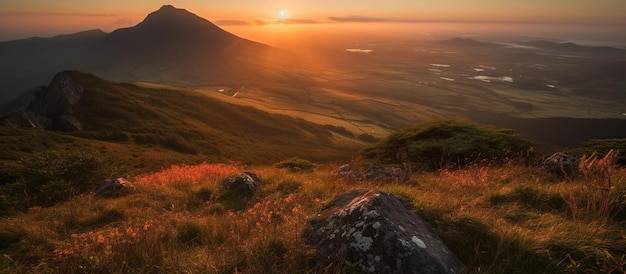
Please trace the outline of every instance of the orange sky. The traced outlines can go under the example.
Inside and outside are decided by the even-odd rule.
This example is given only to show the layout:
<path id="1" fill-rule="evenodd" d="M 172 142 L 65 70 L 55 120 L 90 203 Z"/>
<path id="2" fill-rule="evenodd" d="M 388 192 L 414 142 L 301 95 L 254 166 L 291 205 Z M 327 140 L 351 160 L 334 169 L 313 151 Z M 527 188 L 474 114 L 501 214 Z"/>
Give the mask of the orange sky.
<path id="1" fill-rule="evenodd" d="M 121 0 L 95 1 L 53 0 L 0 0 L 0 41 L 35 36 L 50 36 L 63 33 L 70 33 L 97 28 L 108 31 L 137 24 L 149 13 L 156 10 L 164 4 L 171 4 L 179 8 L 184 8 L 212 21 L 225 28 L 238 25 L 270 26 L 278 22 L 303 25 L 320 24 L 389 22 L 398 23 L 430 21 L 471 21 L 565 23 L 587 26 L 591 25 L 619 29 L 626 29 L 626 1 L 622 0 L 473 0 L 394 0 L 390 1 L 368 0 L 318 0 L 314 1 L 278 0 L 273 1 L 245 0 L 214 1 L 184 0 L 166 2 L 150 0 L 135 1 Z"/>

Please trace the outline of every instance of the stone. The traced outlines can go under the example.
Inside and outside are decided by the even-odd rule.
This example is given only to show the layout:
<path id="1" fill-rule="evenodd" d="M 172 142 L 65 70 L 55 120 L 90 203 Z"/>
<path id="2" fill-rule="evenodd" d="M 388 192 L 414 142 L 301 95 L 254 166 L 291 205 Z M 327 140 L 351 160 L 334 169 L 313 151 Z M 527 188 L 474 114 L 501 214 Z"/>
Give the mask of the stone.
<path id="1" fill-rule="evenodd" d="M 362 174 L 366 180 L 377 182 L 387 182 L 396 180 L 401 183 L 403 183 L 409 180 L 409 176 L 408 172 L 401 168 L 395 167 L 386 167 L 376 163 L 371 163 L 368 167 Z"/>
<path id="2" fill-rule="evenodd" d="M 256 192 L 261 183 L 260 178 L 256 174 L 246 171 L 225 179 L 222 183 L 226 189 L 242 193 L 242 194 L 251 196 Z"/>
<path id="3" fill-rule="evenodd" d="M 335 176 L 336 176 L 340 177 L 344 179 L 357 181 L 361 179 L 361 173 L 357 170 L 353 169 L 349 164 L 345 164 L 341 166 L 335 171 L 331 173 Z"/>
<path id="4" fill-rule="evenodd" d="M 128 181 L 122 178 L 115 179 L 107 179 L 102 182 L 98 186 L 95 191 L 95 196 L 100 197 L 106 198 L 117 197 L 122 196 L 128 192 L 131 187 L 132 189 L 132 184 Z"/>
<path id="5" fill-rule="evenodd" d="M 357 272 L 364 273 L 460 273 L 460 266 L 456 257 L 433 231 L 429 224 L 412 211 L 397 197 L 388 193 L 371 190 L 352 190 L 337 197 L 327 205 L 324 209 L 309 220 L 304 233 L 304 237 L 308 244 L 314 246 L 319 256 L 333 264 L 340 266 L 349 265 L 355 267 Z"/>
<path id="6" fill-rule="evenodd" d="M 336 171 L 332 172 L 333 175 L 341 178 L 349 180 L 360 181 L 365 180 L 377 183 L 383 183 L 387 182 L 396 181 L 401 183 L 405 183 L 410 179 L 409 172 L 401 168 L 397 167 L 387 167 L 376 163 L 372 163 L 362 172 L 358 171 L 347 164 L 340 166 Z"/>
<path id="7" fill-rule="evenodd" d="M 580 160 L 578 157 L 572 156 L 562 152 L 558 152 L 553 154 L 547 158 L 541 163 L 539 168 L 543 171 L 560 177 L 572 179 L 577 177 L 579 173 L 579 168 Z"/>
<path id="8" fill-rule="evenodd" d="M 82 126 L 74 116 L 73 106 L 79 101 L 83 93 L 83 88 L 71 78 L 68 73 L 62 72 L 56 75 L 41 95 L 30 103 L 26 108 L 10 114 L 1 122 L 6 126 L 17 127 L 22 128 L 27 127 L 48 130 L 52 130 L 69 132 L 83 129 Z"/>

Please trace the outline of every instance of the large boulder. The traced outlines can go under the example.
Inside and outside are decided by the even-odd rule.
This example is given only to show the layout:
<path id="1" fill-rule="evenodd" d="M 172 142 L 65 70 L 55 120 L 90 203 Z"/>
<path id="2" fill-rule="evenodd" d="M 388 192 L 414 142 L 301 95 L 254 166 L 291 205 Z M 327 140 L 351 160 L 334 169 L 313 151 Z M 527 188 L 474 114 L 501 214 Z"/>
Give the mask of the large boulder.
<path id="1" fill-rule="evenodd" d="M 4 126 L 19 127 L 29 127 L 48 130 L 64 131 L 68 132 L 82 129 L 82 126 L 74 116 L 73 106 L 79 101 L 83 93 L 83 88 L 77 83 L 65 72 L 61 72 L 54 77 L 47 89 L 43 90 L 34 101 L 33 101 L 24 109 L 13 113 L 3 120 Z"/>
<path id="2" fill-rule="evenodd" d="M 356 267 L 356 271 L 363 273 L 460 273 L 459 263 L 457 259 L 433 231 L 427 223 L 411 210 L 397 197 L 391 194 L 372 190 L 353 190 L 338 196 L 332 201 L 320 212 L 309 220 L 304 235 L 307 242 L 315 247 L 320 257 L 324 258 L 337 265 L 348 263 Z"/>
<path id="3" fill-rule="evenodd" d="M 226 178 L 222 183 L 224 187 L 228 190 L 238 192 L 250 196 L 254 194 L 257 190 L 261 183 L 260 179 L 257 175 L 253 173 L 248 171 L 243 172 L 238 174 L 234 176 Z"/>
<path id="4" fill-rule="evenodd" d="M 570 179 L 578 177 L 579 172 L 580 158 L 566 154 L 562 152 L 557 152 L 545 159 L 540 165 L 540 169 L 546 172 L 557 176 L 566 178 Z"/>

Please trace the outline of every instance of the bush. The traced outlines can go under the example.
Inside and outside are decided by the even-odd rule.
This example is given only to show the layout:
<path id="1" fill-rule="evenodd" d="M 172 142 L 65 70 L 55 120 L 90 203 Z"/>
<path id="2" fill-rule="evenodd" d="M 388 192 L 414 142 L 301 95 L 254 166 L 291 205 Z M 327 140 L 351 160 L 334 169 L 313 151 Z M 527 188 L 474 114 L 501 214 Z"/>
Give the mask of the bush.
<path id="1" fill-rule="evenodd" d="M 340 126 L 336 126 L 325 124 L 327 125 L 324 125 L 325 128 L 333 132 L 343 136 L 354 138 L 354 134 L 346 129 L 345 127 Z"/>
<path id="2" fill-rule="evenodd" d="M 357 138 L 358 139 L 362 141 L 370 143 L 375 143 L 373 142 L 379 141 L 373 135 L 365 133 L 358 135 Z"/>
<path id="3" fill-rule="evenodd" d="M 432 170 L 447 167 L 463 167 L 479 161 L 500 162 L 510 160 L 512 156 L 526 158 L 530 156 L 531 146 L 530 142 L 520 137 L 514 131 L 486 126 L 455 121 L 437 121 L 397 131 L 393 133 L 387 138 L 377 144 L 367 147 L 361 152 L 365 157 L 386 163 L 415 164 L 421 167 Z"/>
<path id="4" fill-rule="evenodd" d="M 163 146 L 182 153 L 191 154 L 197 154 L 198 150 L 195 146 L 190 143 L 185 139 L 177 135 L 173 135 L 168 137 L 163 140 Z"/>
<path id="5" fill-rule="evenodd" d="M 177 230 L 176 240 L 181 244 L 185 246 L 194 246 L 201 245 L 204 239 L 204 235 L 203 230 L 207 230 L 201 226 L 197 223 L 188 221 L 179 226 Z"/>
<path id="6" fill-rule="evenodd" d="M 294 171 L 303 170 L 310 170 L 312 169 L 317 165 L 312 162 L 307 160 L 296 157 L 277 163 L 276 166 L 278 168 L 284 168 L 289 169 Z"/>
<path id="7" fill-rule="evenodd" d="M 49 206 L 68 199 L 73 195 L 83 193 L 93 189 L 99 181 L 111 175 L 110 165 L 100 154 L 88 152 L 50 152 L 48 153 L 36 153 L 30 157 L 21 160 L 16 167 L 13 174 L 20 179 L 0 186 L 0 214 L 4 215 L 12 212 L 24 210 L 32 206 Z"/>

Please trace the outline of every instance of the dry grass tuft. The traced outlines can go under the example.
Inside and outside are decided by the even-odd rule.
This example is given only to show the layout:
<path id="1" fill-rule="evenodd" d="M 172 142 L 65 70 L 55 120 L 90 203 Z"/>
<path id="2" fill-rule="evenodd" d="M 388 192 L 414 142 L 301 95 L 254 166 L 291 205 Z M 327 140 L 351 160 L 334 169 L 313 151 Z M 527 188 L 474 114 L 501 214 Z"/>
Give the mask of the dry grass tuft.
<path id="1" fill-rule="evenodd" d="M 583 156 L 579 164 L 580 176 L 574 183 L 577 184 L 577 188 L 566 194 L 565 199 L 569 207 L 572 218 L 583 221 L 596 222 L 601 225 L 612 221 L 621 208 L 625 207 L 626 201 L 625 194 L 623 186 L 617 185 L 616 182 L 623 181 L 624 177 L 619 174 L 620 168 L 617 162 L 619 151 L 615 150 L 611 150 L 603 157 L 599 157 L 595 152 L 589 156 Z"/>

